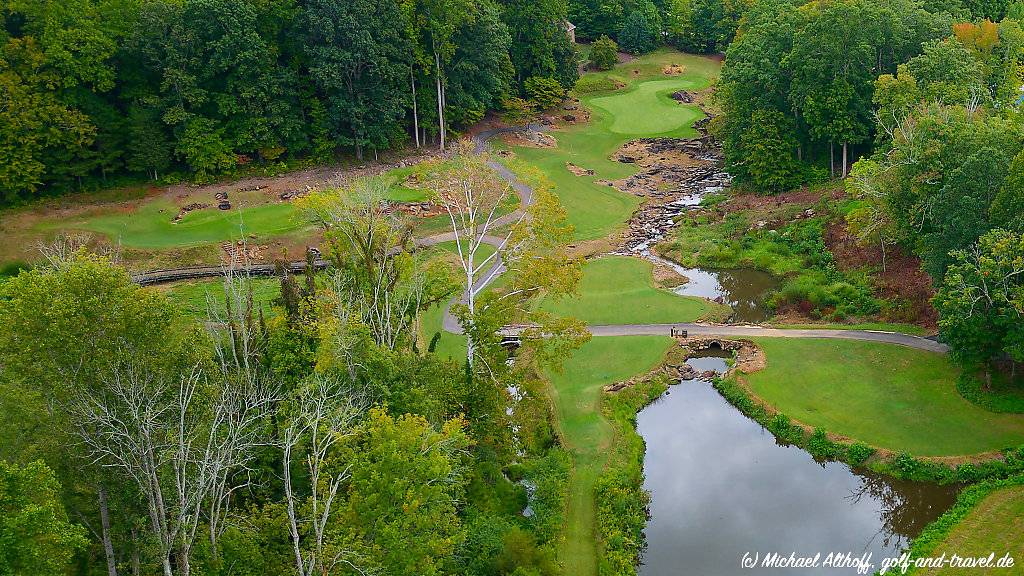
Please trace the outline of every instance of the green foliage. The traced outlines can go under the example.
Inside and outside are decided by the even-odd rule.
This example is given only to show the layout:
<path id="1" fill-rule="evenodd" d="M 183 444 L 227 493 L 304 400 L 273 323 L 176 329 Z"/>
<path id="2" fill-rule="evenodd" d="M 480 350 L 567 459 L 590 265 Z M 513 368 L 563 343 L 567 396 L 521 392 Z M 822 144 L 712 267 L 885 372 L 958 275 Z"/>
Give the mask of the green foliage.
<path id="1" fill-rule="evenodd" d="M 452 553 L 465 537 L 455 504 L 461 500 L 464 488 L 464 470 L 469 440 L 463 430 L 465 423 L 457 420 L 448 421 L 441 430 L 434 430 L 424 418 L 411 415 L 392 417 L 381 409 L 372 409 L 367 418 L 351 460 L 352 474 L 343 516 L 349 528 L 364 543 L 375 564 L 389 574 L 435 574 L 448 572 L 453 558 Z"/>
<path id="2" fill-rule="evenodd" d="M 577 56 L 564 27 L 567 9 L 565 0 L 483 2 L 440 0 L 418 3 L 393 0 L 287 2 L 91 0 L 30 2 L 15 0 L 5 5 L 0 43 L 0 203 L 12 204 L 46 193 L 107 186 L 108 177 L 147 175 L 152 180 L 180 170 L 200 180 L 236 173 L 240 166 L 258 162 L 268 169 L 302 159 L 329 160 L 337 149 L 361 154 L 405 145 L 416 124 L 423 139 L 438 131 L 438 95 L 433 84 L 441 77 L 443 123 L 460 127 L 475 123 L 529 77 L 554 78 L 563 88 L 570 89 L 578 78 Z"/>
<path id="3" fill-rule="evenodd" d="M 638 383 L 604 399 L 603 410 L 619 430 L 620 444 L 616 457 L 598 479 L 595 487 L 599 549 L 598 573 L 604 576 L 631 576 L 636 574 L 636 568 L 645 545 L 643 531 L 646 525 L 650 494 L 643 489 L 643 469 L 644 443 L 635 430 L 637 412 L 662 394 L 668 388 L 663 380 L 655 379 Z"/>
<path id="4" fill-rule="evenodd" d="M 500 3 L 502 8 L 502 19 L 507 26 L 512 40 L 508 51 L 519 82 L 534 77 L 554 78 L 566 89 L 571 88 L 579 77 L 576 53 L 565 28 L 568 8 L 566 0 L 504 0 Z"/>
<path id="5" fill-rule="evenodd" d="M 37 461 L 22 467 L 0 460 L 0 576 L 48 576 L 67 573 L 75 554 L 86 547 L 87 542 L 85 529 L 70 522 L 60 499 L 61 488 L 54 474 L 44 463 Z"/>
<path id="6" fill-rule="evenodd" d="M 589 59 L 592 66 L 598 70 L 611 70 L 618 61 L 618 45 L 606 35 L 601 35 L 592 45 Z"/>
<path id="7" fill-rule="evenodd" d="M 851 146 L 869 141 L 873 127 L 873 105 L 874 82 L 878 75 L 895 72 L 897 66 L 917 54 L 920 44 L 948 35 L 950 23 L 948 15 L 929 13 L 913 3 L 887 4 L 871 0 L 846 0 L 841 2 L 812 4 L 799 8 L 788 2 L 763 2 L 738 10 L 725 8 L 725 13 L 743 14 L 742 26 L 728 49 L 717 96 L 724 112 L 713 127 L 722 140 L 728 169 L 736 176 L 737 182 L 770 192 L 808 180 L 812 173 L 800 169 L 798 164 L 814 162 L 827 167 L 832 173 L 846 176 Z M 712 42 L 701 39 L 709 33 L 694 33 L 692 25 L 678 27 L 685 41 Z M 749 149 L 763 139 L 768 143 L 758 157 L 758 165 L 748 166 Z M 692 19 L 702 1 L 680 4 L 684 23 Z M 730 22 L 731 16 L 712 18 L 718 22 Z"/>
<path id="8" fill-rule="evenodd" d="M 944 339 L 950 344 L 953 357 L 967 366 L 985 366 L 986 378 L 990 378 L 989 367 L 994 360 L 1005 355 L 1015 362 L 1024 362 L 1024 324 L 1021 320 L 1021 311 L 1024 307 L 1024 280 L 1021 275 L 1024 270 L 1024 238 L 1019 234 L 996 229 L 980 238 L 976 247 L 952 253 L 954 262 L 948 269 L 943 283 L 935 297 L 935 304 L 941 315 L 940 326 Z"/>
<path id="9" fill-rule="evenodd" d="M 648 0 L 640 3 L 640 7 L 631 12 L 623 22 L 618 34 L 618 42 L 621 49 L 635 55 L 643 54 L 654 50 L 660 43 L 660 19 L 656 10 Z"/>
<path id="10" fill-rule="evenodd" d="M 530 77 L 524 83 L 524 88 L 528 98 L 538 109 L 545 110 L 553 108 L 559 105 L 565 97 L 565 89 L 554 78 L 546 77 Z"/>

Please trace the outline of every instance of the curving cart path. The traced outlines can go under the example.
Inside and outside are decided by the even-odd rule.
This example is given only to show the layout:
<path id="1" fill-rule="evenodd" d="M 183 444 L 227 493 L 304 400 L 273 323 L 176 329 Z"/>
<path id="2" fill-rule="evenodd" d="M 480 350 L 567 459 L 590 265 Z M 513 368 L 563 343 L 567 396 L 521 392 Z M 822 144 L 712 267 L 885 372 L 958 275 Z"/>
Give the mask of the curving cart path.
<path id="1" fill-rule="evenodd" d="M 673 331 L 686 330 L 689 334 L 705 336 L 845 339 L 889 343 L 939 353 L 948 353 L 948 346 L 931 339 L 900 333 L 880 331 L 823 329 L 782 329 L 753 325 L 723 325 L 696 323 L 660 323 L 652 324 L 592 325 L 587 328 L 593 336 L 671 335 Z M 225 273 L 224 267 L 197 267 L 166 270 L 155 270 L 132 276 L 135 282 L 145 285 L 164 283 L 180 280 L 221 276 Z M 533 200 L 533 190 L 519 179 L 505 166 L 493 160 L 487 164 L 511 185 L 520 198 L 520 208 L 496 220 L 495 225 L 505 225 L 519 220 Z M 521 130 L 511 126 L 483 131 L 472 137 L 476 151 L 483 152 L 488 148 L 488 141 L 496 136 Z M 453 298 L 446 307 L 442 327 L 447 332 L 461 334 L 463 329 L 451 312 L 451 306 L 458 300 L 467 298 L 465 293 L 460 297 Z M 448 232 L 417 239 L 416 246 L 430 246 L 455 240 L 455 233 Z M 485 279 L 492 279 L 504 272 L 504 266 L 499 257 L 492 267 L 477 280 L 474 288 L 481 288 Z M 249 273 L 267 275 L 275 273 L 273 265 L 257 264 L 244 267 Z M 484 236 L 483 242 L 496 247 L 500 245 L 502 238 Z M 289 264 L 290 271 L 301 272 L 305 267 L 304 261 Z M 518 335 L 522 329 L 509 327 L 504 332 L 510 336 Z M 326 266 L 326 262 L 317 261 L 317 269 Z"/>

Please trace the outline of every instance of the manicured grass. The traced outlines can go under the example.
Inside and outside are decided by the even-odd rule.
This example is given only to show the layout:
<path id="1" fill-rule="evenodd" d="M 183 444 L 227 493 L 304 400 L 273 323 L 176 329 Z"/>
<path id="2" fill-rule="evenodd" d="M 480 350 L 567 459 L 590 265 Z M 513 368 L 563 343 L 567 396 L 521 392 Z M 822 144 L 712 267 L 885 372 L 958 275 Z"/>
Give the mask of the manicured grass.
<path id="1" fill-rule="evenodd" d="M 659 363 L 673 341 L 667 337 L 647 336 L 594 338 L 566 361 L 562 372 L 549 375 L 557 429 L 563 444 L 573 457 L 574 467 L 569 489 L 569 500 L 566 525 L 559 551 L 559 560 L 565 568 L 565 574 L 587 576 L 596 575 L 595 518 L 594 485 L 606 464 L 610 448 L 615 440 L 612 425 L 601 415 L 601 386 L 626 379 L 636 374 L 647 372 Z"/>
<path id="2" fill-rule="evenodd" d="M 561 315 L 574 317 L 593 325 L 689 322 L 708 317 L 718 319 L 728 316 L 729 308 L 698 297 L 682 296 L 655 286 L 652 275 L 653 264 L 645 260 L 629 257 L 607 256 L 586 262 L 578 297 L 563 298 L 555 302 L 542 303 L 542 309 Z"/>
<path id="3" fill-rule="evenodd" d="M 79 229 L 97 232 L 107 236 L 114 242 L 134 248 L 157 249 L 201 245 L 255 236 L 262 239 L 298 230 L 307 226 L 292 203 L 274 203 L 222 211 L 210 208 L 189 212 L 179 222 L 172 221 L 179 208 L 168 200 L 160 198 L 145 202 L 133 210 L 73 219 L 65 222 L 50 222 L 42 225 L 48 229 L 64 228 Z"/>
<path id="4" fill-rule="evenodd" d="M 670 79 L 643 82 L 628 92 L 590 99 L 589 103 L 610 115 L 613 119 L 608 129 L 612 132 L 626 135 L 663 133 L 690 128 L 695 121 L 704 115 L 697 107 L 683 106 L 668 96 L 673 92 L 685 88 L 692 88 L 694 84 L 692 80 Z M 646 102 L 646 107 L 637 105 Z"/>
<path id="5" fill-rule="evenodd" d="M 467 340 L 465 336 L 450 333 L 443 330 L 443 320 L 444 312 L 447 302 L 443 302 L 439 305 L 433 306 L 421 314 L 420 321 L 420 345 L 424 350 L 428 348 L 435 334 L 440 334 L 439 338 L 435 345 L 434 352 L 438 357 L 451 359 L 460 363 L 465 362 L 467 351 Z"/>
<path id="6" fill-rule="evenodd" d="M 698 107 L 676 103 L 667 95 L 678 90 L 697 90 L 705 88 L 718 73 L 719 63 L 707 58 L 662 50 L 606 72 L 586 74 L 586 78 L 597 79 L 607 78 L 628 85 L 620 90 L 604 91 L 581 95 L 581 101 L 592 113 L 590 123 L 569 127 L 552 133 L 559 145 L 555 148 L 514 147 L 518 158 L 540 169 L 549 178 L 568 213 L 568 220 L 575 228 L 575 237 L 580 240 L 601 238 L 621 227 L 639 204 L 639 199 L 595 182 L 600 179 L 618 180 L 636 173 L 635 166 L 612 161 L 609 157 L 627 141 L 641 137 L 658 136 L 687 137 L 697 135 L 691 123 L 703 116 Z M 661 73 L 662 65 L 675 62 L 683 64 L 687 70 L 685 74 L 670 77 Z M 595 172 L 595 176 L 576 176 L 566 169 L 567 161 Z"/>
<path id="7" fill-rule="evenodd" d="M 1024 559 L 1024 520 L 1024 486 L 1012 486 L 997 490 L 986 497 L 957 525 L 929 557 L 957 554 L 962 557 L 985 557 L 994 551 L 997 559 L 1008 553 L 1016 560 L 1015 568 L 992 569 L 991 573 L 1006 574 L 1020 574 L 1020 562 Z M 944 576 L 965 576 L 990 572 L 979 568 L 946 568 L 920 571 L 916 574 L 940 574 Z"/>
<path id="8" fill-rule="evenodd" d="M 219 310 L 223 310 L 225 299 L 222 278 L 180 282 L 169 286 L 152 288 L 159 290 L 163 290 L 172 302 L 187 315 L 196 318 L 206 319 L 208 315 L 208 306 L 210 302 Z M 251 282 L 254 305 L 257 309 L 262 308 L 269 317 L 272 302 L 280 296 L 280 281 L 276 278 L 253 278 Z"/>
<path id="9" fill-rule="evenodd" d="M 767 368 L 743 377 L 752 390 L 761 398 L 795 420 L 875 446 L 918 456 L 947 456 L 968 455 L 1024 444 L 1024 415 L 998 414 L 985 411 L 961 397 L 956 388 L 958 371 L 946 356 L 884 343 L 815 339 L 755 338 L 767 355 Z"/>

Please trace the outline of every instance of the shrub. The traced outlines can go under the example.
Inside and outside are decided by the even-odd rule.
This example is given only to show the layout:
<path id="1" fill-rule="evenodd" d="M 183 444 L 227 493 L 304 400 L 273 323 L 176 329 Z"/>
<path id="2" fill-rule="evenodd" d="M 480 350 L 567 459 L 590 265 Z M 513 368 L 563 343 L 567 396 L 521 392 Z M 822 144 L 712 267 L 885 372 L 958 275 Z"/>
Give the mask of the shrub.
<path id="1" fill-rule="evenodd" d="M 848 447 L 846 456 L 849 463 L 855 466 L 862 466 L 876 451 L 875 449 L 861 442 L 857 442 Z"/>
<path id="2" fill-rule="evenodd" d="M 0 278 L 17 276 L 22 270 L 30 270 L 31 266 L 27 263 L 22 261 L 12 261 L 0 265 Z"/>
<path id="3" fill-rule="evenodd" d="M 605 35 L 602 35 L 593 43 L 590 55 L 590 62 L 595 69 L 600 70 L 610 70 L 618 61 L 618 44 Z"/>
<path id="4" fill-rule="evenodd" d="M 565 98 L 565 90 L 559 82 L 553 78 L 547 77 L 530 77 L 524 83 L 524 89 L 530 101 L 540 109 L 548 109 L 557 106 Z"/>

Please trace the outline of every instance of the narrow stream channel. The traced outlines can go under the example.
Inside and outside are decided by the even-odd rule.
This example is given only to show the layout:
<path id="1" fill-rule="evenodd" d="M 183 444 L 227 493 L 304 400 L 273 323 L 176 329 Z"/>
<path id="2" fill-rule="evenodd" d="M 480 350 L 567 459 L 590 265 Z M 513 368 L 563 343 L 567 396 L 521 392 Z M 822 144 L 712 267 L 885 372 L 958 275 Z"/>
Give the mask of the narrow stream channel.
<path id="1" fill-rule="evenodd" d="M 877 571 L 883 557 L 897 555 L 925 526 L 954 504 L 957 488 L 892 480 L 836 462 L 819 462 L 801 448 L 779 445 L 772 434 L 728 404 L 707 381 L 694 380 L 670 387 L 670 391 L 638 414 L 638 430 L 646 442 L 644 487 L 652 493 L 651 516 L 646 531 L 648 545 L 639 574 L 646 576 L 766 574 L 856 574 L 856 569 L 820 569 L 740 568 L 745 553 L 811 556 L 817 553 L 842 552 L 858 556 L 870 552 Z M 726 370 L 725 358 L 707 357 L 689 360 L 698 372 Z"/>

